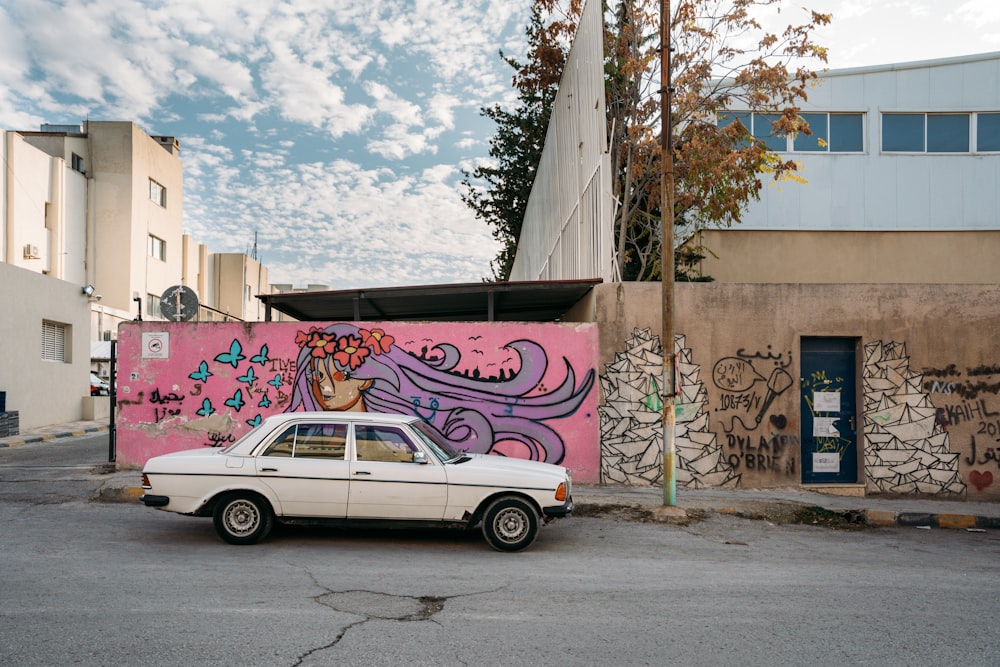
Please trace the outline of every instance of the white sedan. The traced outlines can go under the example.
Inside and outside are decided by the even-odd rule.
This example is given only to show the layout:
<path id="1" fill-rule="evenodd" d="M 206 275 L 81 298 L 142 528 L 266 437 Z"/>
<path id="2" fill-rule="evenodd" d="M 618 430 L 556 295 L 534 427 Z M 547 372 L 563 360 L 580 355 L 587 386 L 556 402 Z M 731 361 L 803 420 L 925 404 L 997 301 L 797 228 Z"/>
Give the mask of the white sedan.
<path id="1" fill-rule="evenodd" d="M 566 468 L 550 464 L 457 451 L 419 417 L 376 413 L 298 412 L 273 415 L 228 448 L 188 450 L 150 458 L 142 471 L 143 504 L 186 515 L 212 516 L 220 538 L 232 544 L 253 544 L 265 539 L 275 522 L 340 525 L 453 526 L 471 528 L 481 523 L 484 537 L 495 550 L 519 551 L 534 542 L 540 523 L 572 513 L 571 476 Z"/>

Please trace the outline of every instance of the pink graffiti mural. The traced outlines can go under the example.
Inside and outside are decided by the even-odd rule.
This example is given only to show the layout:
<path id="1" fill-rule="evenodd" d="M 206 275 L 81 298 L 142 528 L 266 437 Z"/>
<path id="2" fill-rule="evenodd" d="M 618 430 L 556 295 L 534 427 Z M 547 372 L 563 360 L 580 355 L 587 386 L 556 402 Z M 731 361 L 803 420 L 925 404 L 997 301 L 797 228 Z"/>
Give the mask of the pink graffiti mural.
<path id="1" fill-rule="evenodd" d="M 118 460 L 121 465 L 140 465 L 153 455 L 200 446 L 225 446 L 237 439 L 271 413 L 304 410 L 357 410 L 417 414 L 463 450 L 562 463 L 581 481 L 596 481 L 599 457 L 596 418 L 595 372 L 597 331 L 593 325 L 443 323 L 338 323 L 322 325 L 311 323 L 144 323 L 124 324 L 119 331 L 118 430 Z"/>

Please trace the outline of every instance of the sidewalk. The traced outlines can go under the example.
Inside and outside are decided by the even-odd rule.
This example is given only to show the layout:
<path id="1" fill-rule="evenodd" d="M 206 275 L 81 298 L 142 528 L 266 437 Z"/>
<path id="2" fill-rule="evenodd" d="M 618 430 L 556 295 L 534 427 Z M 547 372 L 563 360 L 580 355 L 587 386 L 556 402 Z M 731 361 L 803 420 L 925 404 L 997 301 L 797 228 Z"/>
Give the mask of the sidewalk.
<path id="1" fill-rule="evenodd" d="M 77 436 L 94 432 L 109 431 L 109 425 L 107 421 L 77 421 L 29 429 L 22 429 L 18 435 L 0 438 L 0 448 L 9 447 L 67 437 Z"/>
<path id="2" fill-rule="evenodd" d="M 869 525 L 976 530 L 1000 530 L 1000 503 L 913 497 L 890 498 L 879 496 L 850 497 L 825 494 L 798 488 L 764 489 L 723 489 L 677 490 L 675 507 L 665 505 L 662 489 L 575 484 L 573 493 L 577 516 L 607 516 L 629 520 L 660 522 L 684 525 L 698 520 L 712 512 L 781 523 L 812 523 L 842 527 Z M 110 428 L 106 421 L 78 421 L 27 430 L 16 436 L 0 438 L 0 448 L 106 431 Z M 141 493 L 138 470 L 123 470 L 103 474 L 94 499 L 105 502 L 137 502 Z"/>

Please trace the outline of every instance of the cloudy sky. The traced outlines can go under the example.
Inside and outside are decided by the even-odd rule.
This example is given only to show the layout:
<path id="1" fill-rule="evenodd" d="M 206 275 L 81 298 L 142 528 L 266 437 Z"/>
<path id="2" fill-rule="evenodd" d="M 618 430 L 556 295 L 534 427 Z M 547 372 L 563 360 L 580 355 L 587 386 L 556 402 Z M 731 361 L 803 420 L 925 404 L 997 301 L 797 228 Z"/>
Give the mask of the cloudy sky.
<path id="1" fill-rule="evenodd" d="M 269 268 L 272 283 L 327 284 L 336 289 L 478 281 L 491 274 L 489 262 L 498 249 L 488 230 L 461 201 L 461 173 L 486 157 L 494 126 L 479 114 L 480 107 L 511 99 L 510 73 L 497 51 L 521 57 L 530 0 L 0 0 L 0 128 L 36 131 L 42 123 L 78 124 L 83 120 L 132 120 L 150 134 L 177 136 L 185 175 L 184 230 L 215 252 L 247 252 L 257 235 L 257 255 Z M 829 48 L 831 69 L 1000 51 L 1000 2 L 993 0 L 782 0 L 781 24 L 799 20 L 803 6 L 834 14 L 833 25 L 820 32 L 816 40 Z"/>

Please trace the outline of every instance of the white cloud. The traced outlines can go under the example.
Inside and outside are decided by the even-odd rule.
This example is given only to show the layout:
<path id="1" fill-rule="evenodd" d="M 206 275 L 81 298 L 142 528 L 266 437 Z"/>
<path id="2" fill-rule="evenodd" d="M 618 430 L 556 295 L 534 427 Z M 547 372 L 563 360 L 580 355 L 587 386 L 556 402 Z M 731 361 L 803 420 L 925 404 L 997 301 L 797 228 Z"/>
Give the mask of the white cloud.
<path id="1" fill-rule="evenodd" d="M 229 182 L 225 189 L 199 192 L 197 205 L 207 205 L 206 198 L 213 200 L 208 208 L 229 210 L 229 220 L 214 226 L 191 220 L 201 233 L 208 233 L 208 244 L 242 250 L 253 232 L 258 232 L 258 249 L 275 282 L 324 283 L 343 288 L 364 286 L 477 281 L 488 273 L 489 261 L 497 252 L 496 244 L 461 201 L 456 187 L 457 173 L 449 164 L 426 168 L 417 177 L 403 177 L 386 169 L 371 169 L 345 159 L 330 162 L 260 168 L 255 165 L 241 182 Z M 193 150 L 218 150 L 207 144 L 192 146 Z M 201 158 L 200 164 L 207 168 L 209 160 Z"/>
<path id="2" fill-rule="evenodd" d="M 992 23 L 1000 24 L 1000 4 L 994 0 L 967 0 L 956 7 L 954 11 L 955 15 L 961 19 L 969 23 L 970 27 L 981 29 L 985 24 Z"/>

